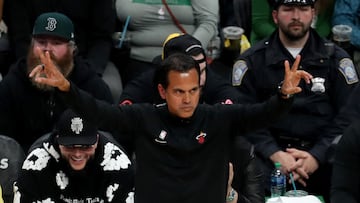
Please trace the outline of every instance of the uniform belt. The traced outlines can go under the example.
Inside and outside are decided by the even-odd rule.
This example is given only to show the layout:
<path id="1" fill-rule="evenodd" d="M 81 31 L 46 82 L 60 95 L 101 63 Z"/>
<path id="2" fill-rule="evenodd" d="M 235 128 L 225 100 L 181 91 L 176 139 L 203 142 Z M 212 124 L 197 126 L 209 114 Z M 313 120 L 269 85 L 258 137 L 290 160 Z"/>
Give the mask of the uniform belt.
<path id="1" fill-rule="evenodd" d="M 288 148 L 296 148 L 302 150 L 307 150 L 311 149 L 314 144 L 312 141 L 307 140 L 299 138 L 294 137 L 280 136 L 276 138 L 276 140 L 279 146 L 283 148 L 283 149 Z"/>

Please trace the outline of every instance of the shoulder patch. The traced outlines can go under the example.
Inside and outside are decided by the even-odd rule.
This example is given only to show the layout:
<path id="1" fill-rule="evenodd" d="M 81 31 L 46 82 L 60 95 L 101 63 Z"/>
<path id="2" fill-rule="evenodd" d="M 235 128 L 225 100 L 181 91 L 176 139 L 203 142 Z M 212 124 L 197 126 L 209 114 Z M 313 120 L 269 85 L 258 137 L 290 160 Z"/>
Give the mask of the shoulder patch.
<path id="1" fill-rule="evenodd" d="M 356 72 L 355 67 L 351 59 L 347 58 L 342 58 L 344 59 L 340 60 L 338 70 L 342 73 L 346 80 L 347 84 L 351 84 L 355 83 L 359 81 L 358 76 Z"/>
<path id="2" fill-rule="evenodd" d="M 243 77 L 248 69 L 246 62 L 243 60 L 237 60 L 233 66 L 232 77 L 232 84 L 233 86 L 237 86 L 241 85 L 241 84 Z"/>

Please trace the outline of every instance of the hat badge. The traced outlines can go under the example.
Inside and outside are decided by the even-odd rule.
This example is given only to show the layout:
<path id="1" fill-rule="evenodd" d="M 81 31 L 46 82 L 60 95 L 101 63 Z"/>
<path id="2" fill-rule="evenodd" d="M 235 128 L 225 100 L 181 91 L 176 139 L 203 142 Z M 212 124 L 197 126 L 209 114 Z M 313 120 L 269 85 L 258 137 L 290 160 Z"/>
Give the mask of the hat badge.
<path id="1" fill-rule="evenodd" d="M 47 27 L 44 28 L 49 31 L 54 31 L 56 28 L 57 20 L 55 18 L 49 17 L 48 19 L 47 17 L 48 24 L 47 22 Z"/>
<path id="2" fill-rule="evenodd" d="M 301 3 L 306 3 L 306 0 L 285 0 L 284 3 L 296 3 L 294 2 Z"/>
<path id="3" fill-rule="evenodd" d="M 80 134 L 80 133 L 83 129 L 83 120 L 81 118 L 77 117 L 76 117 L 72 119 L 71 120 L 71 129 L 74 133 L 79 134 Z"/>

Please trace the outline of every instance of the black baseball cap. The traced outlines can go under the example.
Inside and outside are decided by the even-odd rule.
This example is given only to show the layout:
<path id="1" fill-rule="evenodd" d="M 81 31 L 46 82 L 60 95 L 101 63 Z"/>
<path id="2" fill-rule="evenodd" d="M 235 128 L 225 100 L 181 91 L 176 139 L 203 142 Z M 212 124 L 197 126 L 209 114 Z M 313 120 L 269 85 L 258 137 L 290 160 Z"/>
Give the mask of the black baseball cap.
<path id="1" fill-rule="evenodd" d="M 274 9 L 277 9 L 280 5 L 295 6 L 309 6 L 309 5 L 313 7 L 315 3 L 316 0 L 275 0 Z"/>
<path id="2" fill-rule="evenodd" d="M 58 37 L 63 39 L 67 41 L 74 40 L 74 26 L 72 22 L 68 17 L 63 14 L 56 12 L 50 12 L 48 13 L 44 13 L 38 16 L 34 24 L 32 35 L 34 36 L 43 35 L 48 35 Z"/>
<path id="3" fill-rule="evenodd" d="M 205 57 L 205 53 L 200 41 L 198 40 L 194 37 L 188 34 L 173 33 L 168 36 L 163 45 L 163 50 L 162 59 L 164 59 L 171 55 L 175 53 L 183 53 L 188 55 L 195 56 L 202 53 Z"/>
<path id="4" fill-rule="evenodd" d="M 94 145 L 97 140 L 98 130 L 96 126 L 95 126 L 76 114 L 75 112 L 70 109 L 68 109 L 61 115 L 56 125 L 56 130 L 58 137 L 58 144 L 68 146 L 80 145 L 85 146 Z"/>

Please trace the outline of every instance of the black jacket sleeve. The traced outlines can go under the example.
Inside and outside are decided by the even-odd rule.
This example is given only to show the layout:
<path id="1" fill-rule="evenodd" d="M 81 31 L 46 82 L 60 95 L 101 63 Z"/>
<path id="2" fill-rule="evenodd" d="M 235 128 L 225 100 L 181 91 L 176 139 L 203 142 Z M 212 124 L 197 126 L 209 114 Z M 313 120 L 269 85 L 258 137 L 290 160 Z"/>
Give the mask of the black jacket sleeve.
<path id="1" fill-rule="evenodd" d="M 340 203 L 344 202 L 349 203 L 356 203 L 360 201 L 360 178 L 359 174 L 360 166 L 360 152 L 359 148 L 360 144 L 360 120 L 357 120 L 345 131 L 336 149 L 332 175 L 331 186 L 331 203 Z"/>

